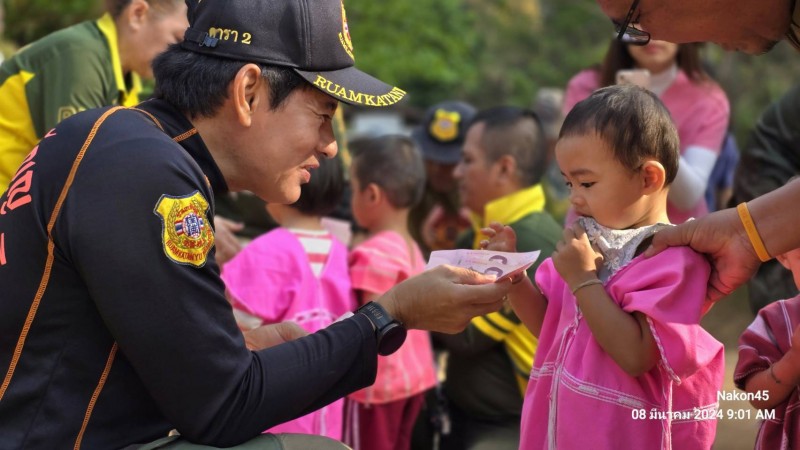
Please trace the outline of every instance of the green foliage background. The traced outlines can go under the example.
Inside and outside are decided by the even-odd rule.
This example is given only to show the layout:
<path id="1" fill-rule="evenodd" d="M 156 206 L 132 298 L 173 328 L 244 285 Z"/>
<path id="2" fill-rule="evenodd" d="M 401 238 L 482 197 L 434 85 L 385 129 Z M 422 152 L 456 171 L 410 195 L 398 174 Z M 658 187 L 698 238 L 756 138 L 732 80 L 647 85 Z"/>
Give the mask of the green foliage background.
<path id="1" fill-rule="evenodd" d="M 409 91 L 409 105 L 421 108 L 443 99 L 462 98 L 482 107 L 503 103 L 528 106 L 540 87 L 563 87 L 576 72 L 600 61 L 612 36 L 612 26 L 593 0 L 346 0 L 348 20 L 359 67 Z M 800 55 L 782 42 L 769 54 L 757 57 L 727 52 L 713 45 L 705 46 L 704 55 L 731 100 L 733 108 L 732 127 L 742 143 L 760 113 L 767 105 L 788 89 L 800 73 Z M 0 0 L 6 2 L 6 37 L 20 46 L 54 30 L 99 15 L 103 9 L 101 0 Z"/>

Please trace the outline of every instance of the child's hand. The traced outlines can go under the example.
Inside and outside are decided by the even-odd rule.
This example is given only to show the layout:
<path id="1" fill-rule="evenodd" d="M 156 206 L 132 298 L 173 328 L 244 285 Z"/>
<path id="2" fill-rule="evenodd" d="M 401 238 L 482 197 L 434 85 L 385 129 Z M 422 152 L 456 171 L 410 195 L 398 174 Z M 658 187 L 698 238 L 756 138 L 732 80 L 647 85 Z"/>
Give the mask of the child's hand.
<path id="1" fill-rule="evenodd" d="M 572 288 L 585 281 L 597 277 L 597 270 L 603 261 L 602 255 L 593 248 L 584 229 L 578 223 L 573 226 L 565 228 L 562 238 L 557 244 L 556 249 L 552 256 L 553 264 L 558 272 L 568 285 Z"/>
<path id="2" fill-rule="evenodd" d="M 516 235 L 514 231 L 511 227 L 503 225 L 497 222 L 491 222 L 487 228 L 482 228 L 480 232 L 490 238 L 487 240 L 481 240 L 480 245 L 481 249 L 506 252 L 516 252 Z"/>

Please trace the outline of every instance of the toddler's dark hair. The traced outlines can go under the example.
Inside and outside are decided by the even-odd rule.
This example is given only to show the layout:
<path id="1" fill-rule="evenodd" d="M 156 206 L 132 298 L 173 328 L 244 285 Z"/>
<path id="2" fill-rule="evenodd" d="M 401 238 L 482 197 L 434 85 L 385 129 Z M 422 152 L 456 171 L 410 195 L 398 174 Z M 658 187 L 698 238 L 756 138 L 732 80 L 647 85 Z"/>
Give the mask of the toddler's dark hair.
<path id="1" fill-rule="evenodd" d="M 345 186 L 345 182 L 342 163 L 340 158 L 325 158 L 320 160 L 320 166 L 312 172 L 310 183 L 301 185 L 301 194 L 299 200 L 290 206 L 306 215 L 317 216 L 325 216 L 334 211 L 341 201 Z"/>
<path id="2" fill-rule="evenodd" d="M 379 137 L 358 139 L 351 142 L 348 146 L 352 156 L 353 173 L 362 189 L 371 183 L 376 184 L 384 191 L 391 204 L 397 208 L 411 208 L 421 200 L 423 194 L 425 182 L 425 169 L 421 154 L 414 141 L 407 137 L 398 135 L 387 135 Z"/>
<path id="3" fill-rule="evenodd" d="M 669 112 L 657 96 L 643 88 L 632 85 L 615 85 L 598 89 L 587 98 L 577 104 L 566 116 L 558 138 L 596 133 L 610 146 L 617 160 L 625 167 L 632 171 L 638 170 L 645 159 L 650 158 L 658 161 L 664 166 L 666 175 L 666 185 L 671 184 L 677 174 L 680 156 L 680 147 L 678 134 Z"/>

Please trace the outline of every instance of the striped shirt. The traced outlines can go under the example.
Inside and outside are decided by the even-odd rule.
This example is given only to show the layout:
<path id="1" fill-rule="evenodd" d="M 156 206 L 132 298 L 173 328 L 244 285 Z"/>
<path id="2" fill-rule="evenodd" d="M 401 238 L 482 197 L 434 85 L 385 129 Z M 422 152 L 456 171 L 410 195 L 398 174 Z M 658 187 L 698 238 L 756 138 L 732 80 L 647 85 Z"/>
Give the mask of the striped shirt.
<path id="1" fill-rule="evenodd" d="M 288 230 L 297 237 L 306 253 L 313 272 L 315 276 L 319 277 L 328 258 L 332 243 L 330 233 L 325 230 L 291 229 Z"/>

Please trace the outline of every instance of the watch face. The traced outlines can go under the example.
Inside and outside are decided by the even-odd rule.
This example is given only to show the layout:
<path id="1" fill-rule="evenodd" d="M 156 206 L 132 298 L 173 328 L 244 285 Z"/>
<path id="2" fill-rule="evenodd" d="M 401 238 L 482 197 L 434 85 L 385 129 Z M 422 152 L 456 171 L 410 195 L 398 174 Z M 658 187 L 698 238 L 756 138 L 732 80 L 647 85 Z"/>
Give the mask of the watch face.
<path id="1" fill-rule="evenodd" d="M 396 322 L 391 323 L 379 332 L 378 353 L 383 356 L 389 355 L 397 351 L 402 345 L 406 339 L 407 331 L 404 326 L 395 321 Z"/>

